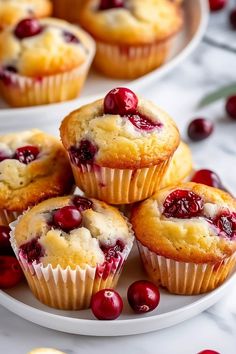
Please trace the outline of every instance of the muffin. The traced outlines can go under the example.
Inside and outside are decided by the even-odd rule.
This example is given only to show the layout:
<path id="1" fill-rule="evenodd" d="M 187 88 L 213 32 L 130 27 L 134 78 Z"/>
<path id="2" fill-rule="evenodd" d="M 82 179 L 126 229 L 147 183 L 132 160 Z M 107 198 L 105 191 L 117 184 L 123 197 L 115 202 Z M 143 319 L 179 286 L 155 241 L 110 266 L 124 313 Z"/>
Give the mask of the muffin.
<path id="1" fill-rule="evenodd" d="M 171 158 L 179 143 L 179 131 L 169 115 L 150 102 L 138 97 L 130 90 L 126 88 L 117 88 L 110 91 L 104 98 L 82 107 L 69 114 L 63 121 L 60 128 L 62 142 L 68 153 L 77 186 L 84 191 L 86 195 L 94 197 L 112 204 L 128 204 L 150 197 L 160 186 L 162 177 L 165 173 Z"/>
<path id="2" fill-rule="evenodd" d="M 53 6 L 53 13 L 55 17 L 61 18 L 66 20 L 70 22 L 77 23 L 79 22 L 79 15 L 82 8 L 83 7 L 87 0 L 52 0 Z"/>
<path id="3" fill-rule="evenodd" d="M 32 17 L 40 18 L 50 16 L 52 11 L 52 5 L 50 0 L 9 0 L 0 0 L 0 30 L 4 29 L 5 27 L 15 25 L 21 20 L 25 18 Z"/>
<path id="4" fill-rule="evenodd" d="M 5 100 L 12 106 L 24 106 L 45 104 L 64 101 L 75 98 L 79 94 L 84 82 L 94 54 L 94 43 L 90 36 L 77 27 L 61 20 L 49 18 L 40 20 L 34 19 L 25 19 L 19 22 L 16 26 L 5 29 L 0 35 L 0 92 Z"/>
<path id="5" fill-rule="evenodd" d="M 33 130 L 0 136 L 0 225 L 7 225 L 18 217 L 25 209 L 45 199 L 66 194 L 71 191 L 73 180 L 71 169 L 65 152 L 60 142 L 55 138 L 38 130 Z"/>
<path id="6" fill-rule="evenodd" d="M 183 23 L 182 12 L 179 6 L 167 0 L 120 0 L 116 1 L 112 0 L 88 0 L 80 12 L 80 23 L 84 29 L 93 36 L 96 41 L 97 49 L 94 64 L 97 69 L 102 73 L 110 77 L 122 79 L 133 79 L 143 75 L 153 70 L 163 64 L 167 57 L 173 40 L 181 28 Z"/>
<path id="7" fill-rule="evenodd" d="M 127 221 L 117 209 L 97 200 L 73 195 L 73 196 L 60 197 L 47 200 L 32 208 L 16 221 L 12 223 L 11 242 L 16 255 L 20 263 L 32 292 L 40 301 L 49 306 L 66 310 L 76 310 L 89 307 L 92 294 L 104 288 L 111 288 L 115 287 L 126 259 L 131 249 L 133 242 L 133 234 Z"/>
<path id="8" fill-rule="evenodd" d="M 181 141 L 179 146 L 175 152 L 168 168 L 165 175 L 164 176 L 161 183 L 161 188 L 167 187 L 167 186 L 183 182 L 192 174 L 193 170 L 193 163 L 191 151 L 188 145 L 182 141 Z"/>
<path id="9" fill-rule="evenodd" d="M 142 203 L 133 210 L 132 217 L 132 223 L 138 242 L 139 249 L 145 270 L 151 279 L 156 283 L 164 287 L 171 293 L 187 295 L 204 293 L 212 290 L 219 286 L 226 278 L 235 265 L 236 257 L 236 200 L 224 191 L 207 186 L 189 182 L 160 190 L 157 194 Z"/>

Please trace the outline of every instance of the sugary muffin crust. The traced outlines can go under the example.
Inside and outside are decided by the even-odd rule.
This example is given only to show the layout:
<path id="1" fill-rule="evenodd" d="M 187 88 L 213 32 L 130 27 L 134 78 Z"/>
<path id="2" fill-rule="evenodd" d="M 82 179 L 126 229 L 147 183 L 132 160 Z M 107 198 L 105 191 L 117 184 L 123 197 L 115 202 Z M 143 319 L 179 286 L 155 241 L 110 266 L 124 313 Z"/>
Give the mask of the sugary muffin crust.
<path id="1" fill-rule="evenodd" d="M 13 27 L 8 28 L 0 34 L 0 66 L 2 70 L 13 72 L 25 76 L 38 78 L 59 73 L 62 73 L 77 67 L 84 63 L 91 48 L 91 44 L 90 39 L 86 33 L 77 27 L 62 20 L 56 19 L 49 18 L 39 20 L 38 24 L 39 28 L 33 36 L 21 37 L 23 29 L 19 29 L 20 24 Z"/>
<path id="2" fill-rule="evenodd" d="M 120 1 L 121 5 L 120 7 L 113 7 L 107 8 L 106 1 L 100 0 L 89 0 L 84 6 L 81 12 L 80 18 L 80 22 L 94 37 L 109 43 L 138 45 L 148 43 L 155 41 L 160 41 L 167 38 L 175 33 L 181 28 L 182 22 L 182 14 L 180 9 L 176 4 L 172 3 L 168 0 L 152 0 L 148 1 L 138 0 L 126 0 Z"/>
<path id="3" fill-rule="evenodd" d="M 176 149 L 179 143 L 179 134 L 176 125 L 168 115 L 158 107 L 150 102 L 138 97 L 137 115 L 104 114 L 104 102 L 102 99 L 82 107 L 68 115 L 63 121 L 60 128 L 61 138 L 64 146 L 70 154 L 72 161 L 76 162 L 77 148 L 80 152 L 88 143 L 93 157 L 93 164 L 104 167 L 127 169 L 125 168 L 134 169 L 152 166 L 168 159 Z M 141 129 L 132 123 L 132 117 L 137 117 L 138 114 L 146 118 L 155 125 L 154 128 L 149 130 Z"/>
<path id="4" fill-rule="evenodd" d="M 65 269 L 69 265 L 73 270 L 78 265 L 83 268 L 87 265 L 94 266 L 98 264 L 102 264 L 105 260 L 109 261 L 111 257 L 119 258 L 120 254 L 124 251 L 127 246 L 131 247 L 133 240 L 133 236 L 129 229 L 127 222 L 117 209 L 95 199 L 89 199 L 77 196 L 62 197 L 50 199 L 39 204 L 23 215 L 17 224 L 14 233 L 14 241 L 19 249 L 19 253 L 29 262 L 42 263 L 44 267 L 50 263 L 54 269 L 58 264 Z M 63 217 L 68 220 L 68 216 L 63 216 L 63 209 L 71 206 L 76 212 L 80 214 L 78 224 L 74 224 L 72 228 L 63 229 Z M 54 215 L 59 211 L 62 215 L 61 219 L 61 224 L 58 225 L 58 217 Z"/>
<path id="5" fill-rule="evenodd" d="M 36 17 L 38 18 L 43 17 L 50 16 L 52 9 L 52 3 L 48 0 L 0 0 L 0 29 L 5 27 L 16 23 L 20 20 L 27 17 Z"/>
<path id="6" fill-rule="evenodd" d="M 236 201 L 228 194 L 220 190 L 203 185 L 194 183 L 186 183 L 161 190 L 152 197 L 142 203 L 133 210 L 132 218 L 132 222 L 137 239 L 150 250 L 157 254 L 177 261 L 198 263 L 217 262 L 233 254 L 236 249 Z"/>
<path id="7" fill-rule="evenodd" d="M 25 209 L 29 206 L 46 198 L 63 194 L 69 191 L 72 185 L 72 174 L 66 154 L 60 142 L 55 138 L 38 130 L 28 131 L 0 136 L 0 208 L 16 211 L 20 211 Z"/>

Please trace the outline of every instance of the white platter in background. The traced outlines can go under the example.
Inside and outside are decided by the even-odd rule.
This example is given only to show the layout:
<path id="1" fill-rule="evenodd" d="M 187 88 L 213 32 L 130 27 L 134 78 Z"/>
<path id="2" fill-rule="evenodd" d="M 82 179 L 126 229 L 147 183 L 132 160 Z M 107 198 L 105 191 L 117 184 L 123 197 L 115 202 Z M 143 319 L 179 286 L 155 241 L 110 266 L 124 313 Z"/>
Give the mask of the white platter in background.
<path id="1" fill-rule="evenodd" d="M 4 102 L 0 101 L 0 130 L 1 134 L 6 132 L 34 128 L 38 127 L 52 133 L 57 133 L 56 127 L 64 116 L 72 110 L 83 104 L 102 96 L 106 92 L 110 89 L 119 86 L 127 86 L 136 91 L 157 80 L 181 63 L 196 47 L 199 43 L 205 31 L 208 20 L 208 0 L 185 0 L 184 5 L 184 10 L 185 20 L 183 29 L 176 39 L 168 60 L 164 65 L 152 72 L 133 81 L 115 80 L 103 77 L 93 72 L 91 72 L 86 83 L 81 96 L 74 100 L 56 104 L 23 108 L 8 108 Z"/>
<path id="2" fill-rule="evenodd" d="M 137 315 L 133 313 L 128 304 L 126 298 L 126 292 L 129 285 L 136 280 L 140 280 L 145 278 L 142 268 L 137 249 L 134 247 L 130 256 L 128 259 L 118 285 L 118 290 L 124 301 L 124 309 L 119 319 L 112 321 L 100 321 L 95 319 L 90 310 L 74 311 L 63 311 L 50 308 L 42 304 L 34 298 L 26 283 L 5 292 L 0 290 L 0 304 L 12 312 L 25 319 L 42 326 L 52 329 L 73 334 L 100 336 L 114 336 L 129 335 L 145 333 L 166 328 L 184 321 L 200 313 L 214 304 L 227 293 L 236 280 L 236 271 L 218 288 L 210 293 L 192 296 L 183 296 L 170 294 L 161 289 L 161 294 L 160 303 L 157 309 L 145 315 Z"/>

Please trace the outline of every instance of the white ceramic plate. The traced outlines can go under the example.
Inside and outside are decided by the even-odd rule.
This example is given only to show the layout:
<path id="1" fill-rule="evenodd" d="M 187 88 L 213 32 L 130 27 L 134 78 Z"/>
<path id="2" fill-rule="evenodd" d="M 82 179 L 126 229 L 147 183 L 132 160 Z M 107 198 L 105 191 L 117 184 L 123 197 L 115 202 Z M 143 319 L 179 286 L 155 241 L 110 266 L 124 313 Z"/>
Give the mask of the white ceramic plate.
<path id="1" fill-rule="evenodd" d="M 39 126 L 41 122 L 46 122 L 50 125 L 51 121 L 55 123 L 55 121 L 60 113 L 61 117 L 80 105 L 92 100 L 113 88 L 119 86 L 128 86 L 136 91 L 153 81 L 158 79 L 182 62 L 196 47 L 199 43 L 205 31 L 208 19 L 208 0 L 185 0 L 184 7 L 185 20 L 183 29 L 176 39 L 168 60 L 163 66 L 148 74 L 136 80 L 130 82 L 126 81 L 109 79 L 92 72 L 90 74 L 80 98 L 68 102 L 48 105 L 23 108 L 10 108 L 4 103 L 0 101 L 0 131 L 4 133 L 14 129 L 30 128 Z"/>
<path id="2" fill-rule="evenodd" d="M 157 309 L 145 315 L 137 315 L 133 313 L 128 304 L 126 298 L 126 292 L 129 285 L 136 280 L 140 280 L 145 278 L 141 265 L 137 249 L 134 247 L 123 272 L 119 283 L 118 290 L 122 296 L 124 301 L 124 309 L 119 319 L 112 321 L 100 321 L 95 319 L 90 310 L 76 311 L 67 311 L 55 310 L 44 305 L 34 298 L 26 284 L 20 286 L 5 292 L 0 290 L 0 304 L 21 317 L 44 327 L 50 328 L 56 330 L 76 334 L 99 336 L 116 336 L 137 334 L 149 332 L 165 328 L 177 324 L 198 314 L 217 302 L 225 294 L 236 279 L 236 272 L 218 288 L 210 293 L 193 296 L 188 296 L 172 295 L 161 289 L 161 298 L 160 303 Z"/>

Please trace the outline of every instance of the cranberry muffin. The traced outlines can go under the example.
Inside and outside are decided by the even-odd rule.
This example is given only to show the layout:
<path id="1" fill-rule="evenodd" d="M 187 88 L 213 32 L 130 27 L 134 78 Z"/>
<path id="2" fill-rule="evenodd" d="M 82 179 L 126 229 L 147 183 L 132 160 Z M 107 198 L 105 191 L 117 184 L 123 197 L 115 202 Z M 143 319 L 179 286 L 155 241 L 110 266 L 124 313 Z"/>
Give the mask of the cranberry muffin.
<path id="1" fill-rule="evenodd" d="M 133 79 L 143 75 L 153 70 L 161 65 L 167 58 L 172 41 L 181 28 L 183 23 L 181 8 L 177 5 L 167 0 L 88 0 L 80 12 L 80 24 L 96 39 L 97 49 L 94 64 L 97 69 L 104 74 L 114 78 L 129 79 Z"/>
<path id="2" fill-rule="evenodd" d="M 100 199 L 112 204 L 126 204 L 135 202 L 146 198 L 153 194 L 160 186 L 162 178 L 165 173 L 171 158 L 179 143 L 179 133 L 175 124 L 167 114 L 152 103 L 137 96 L 130 90 L 126 88 L 117 88 L 110 91 L 104 98 L 82 107 L 69 114 L 63 121 L 60 128 L 62 142 L 68 153 L 77 186 L 84 191 L 86 195 Z"/>
<path id="3" fill-rule="evenodd" d="M 189 182 L 160 190 L 157 194 L 142 203 L 133 210 L 132 223 L 138 242 L 140 253 L 145 269 L 152 280 L 166 288 L 169 292 L 179 294 L 198 294 L 213 290 L 224 281 L 235 265 L 236 257 L 236 201 L 229 194 L 218 189 L 203 185 Z"/>
<path id="4" fill-rule="evenodd" d="M 30 18 L 20 21 L 16 26 L 5 29 L 0 35 L 0 92 L 5 100 L 12 106 L 24 106 L 44 104 L 63 101 L 75 98 L 79 93 L 82 87 L 94 54 L 94 43 L 90 36 L 77 27 L 62 20 L 49 18 L 39 20 Z"/>
<path id="5" fill-rule="evenodd" d="M 71 191 L 73 181 L 71 169 L 65 152 L 60 142 L 55 138 L 38 130 L 33 130 L 0 136 L 0 225 L 7 225 L 30 206 L 36 204 L 42 200 L 55 196 L 63 195 Z"/>
<path id="6" fill-rule="evenodd" d="M 6 27 L 14 25 L 24 18 L 33 17 L 38 18 L 47 17 L 51 15 L 52 9 L 52 5 L 50 1 L 51 0 L 0 0 L 0 31 Z"/>
<path id="7" fill-rule="evenodd" d="M 115 287 L 121 272 L 124 263 L 131 249 L 133 242 L 133 234 L 127 221 L 118 210 L 100 201 L 72 195 L 74 196 L 60 197 L 47 200 L 29 210 L 12 225 L 11 243 L 33 293 L 40 301 L 51 307 L 76 310 L 89 307 L 92 295 L 101 289 Z"/>

